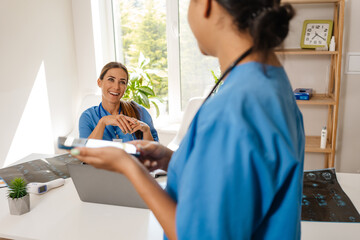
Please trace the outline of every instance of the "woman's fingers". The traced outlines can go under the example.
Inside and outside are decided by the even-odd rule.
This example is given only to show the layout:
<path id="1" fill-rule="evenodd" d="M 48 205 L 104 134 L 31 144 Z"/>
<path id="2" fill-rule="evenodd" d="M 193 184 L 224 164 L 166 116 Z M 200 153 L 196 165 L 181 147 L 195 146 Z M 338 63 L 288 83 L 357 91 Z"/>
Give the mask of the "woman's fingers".
<path id="1" fill-rule="evenodd" d="M 112 147 L 108 147 L 104 148 L 80 148 L 72 149 L 71 152 L 72 155 L 81 161 L 94 166 L 98 168 L 114 171 L 123 172 L 125 165 L 124 159 L 126 159 L 126 155 L 123 155 L 124 151 L 120 149 Z"/>
<path id="2" fill-rule="evenodd" d="M 141 124 L 142 122 L 136 119 L 127 117 L 125 115 L 126 119 L 126 120 L 130 120 L 128 122 L 130 127 L 131 133 L 133 133 L 140 130 L 141 132 L 142 130 L 142 126 Z"/>
<path id="3" fill-rule="evenodd" d="M 158 169 L 158 162 L 156 161 L 145 160 L 143 163 L 144 166 L 150 171 L 152 171 Z"/>
<path id="4" fill-rule="evenodd" d="M 146 156 L 151 153 L 155 151 L 156 149 L 156 145 L 151 143 L 152 142 L 144 141 L 133 141 L 132 143 L 136 146 L 137 150 L 143 155 Z"/>
<path id="5" fill-rule="evenodd" d="M 137 120 L 136 123 L 132 124 L 131 125 L 132 129 L 133 127 L 133 132 L 135 132 L 139 130 L 143 132 L 150 128 L 147 124 L 141 121 Z"/>
<path id="6" fill-rule="evenodd" d="M 127 132 L 126 126 L 125 126 L 123 122 L 118 119 L 117 120 L 117 126 L 120 128 L 122 132 L 126 134 Z"/>
<path id="7" fill-rule="evenodd" d="M 139 130 L 141 130 L 141 127 L 139 126 L 135 126 L 133 127 L 132 128 L 132 132 L 130 133 L 133 133 Z"/>
<path id="8" fill-rule="evenodd" d="M 131 127 L 128 119 L 123 115 L 118 115 L 117 120 L 118 118 L 119 123 L 122 123 L 122 125 L 125 129 L 126 134 L 127 133 L 131 133 L 132 131 L 132 127 Z"/>
<path id="9" fill-rule="evenodd" d="M 138 120 L 135 118 L 130 117 L 125 115 L 122 115 L 123 117 L 131 123 L 133 124 L 137 124 L 136 123 Z"/>
<path id="10" fill-rule="evenodd" d="M 146 166 L 148 169 L 151 165 L 151 164 L 150 160 L 146 160 L 143 162 L 144 166 Z"/>
<path id="11" fill-rule="evenodd" d="M 98 163 L 99 161 L 98 157 L 100 149 L 94 148 L 73 148 L 70 153 L 75 157 L 81 161 L 90 164 Z"/>
<path id="12" fill-rule="evenodd" d="M 118 117 L 117 120 L 121 126 L 122 131 L 126 134 L 129 133 L 131 133 L 131 128 L 128 122 L 126 121 L 128 120 L 123 119 L 120 117 Z"/>
<path id="13" fill-rule="evenodd" d="M 158 166 L 158 162 L 157 161 L 153 161 L 151 164 L 151 168 L 152 166 L 154 168 Z"/>

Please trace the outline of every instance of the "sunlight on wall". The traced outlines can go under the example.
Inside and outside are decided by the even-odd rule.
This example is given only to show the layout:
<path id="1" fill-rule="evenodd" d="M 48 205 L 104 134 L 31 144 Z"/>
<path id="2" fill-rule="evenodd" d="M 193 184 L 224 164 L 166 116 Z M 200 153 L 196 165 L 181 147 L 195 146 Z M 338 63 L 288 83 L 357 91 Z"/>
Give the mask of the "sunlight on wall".
<path id="1" fill-rule="evenodd" d="M 20 159 L 23 158 L 32 153 L 36 153 L 53 154 L 55 149 L 54 148 L 50 112 L 49 102 L 47 90 L 44 62 L 42 62 L 35 81 L 18 126 L 9 151 L 6 158 L 4 166 L 11 164 Z"/>

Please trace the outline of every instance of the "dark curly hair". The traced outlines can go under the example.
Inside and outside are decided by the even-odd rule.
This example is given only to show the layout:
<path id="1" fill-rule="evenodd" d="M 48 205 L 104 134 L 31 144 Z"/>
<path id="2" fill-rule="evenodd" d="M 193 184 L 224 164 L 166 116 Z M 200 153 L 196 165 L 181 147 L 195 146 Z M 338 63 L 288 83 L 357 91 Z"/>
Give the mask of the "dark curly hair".
<path id="1" fill-rule="evenodd" d="M 288 34 L 289 28 L 289 23 L 295 14 L 293 7 L 289 4 L 284 4 L 280 5 L 280 0 L 215 0 L 232 16 L 235 24 L 238 27 L 239 31 L 248 31 L 254 40 L 253 51 L 260 54 L 262 62 L 266 61 L 271 50 L 281 44 Z"/>

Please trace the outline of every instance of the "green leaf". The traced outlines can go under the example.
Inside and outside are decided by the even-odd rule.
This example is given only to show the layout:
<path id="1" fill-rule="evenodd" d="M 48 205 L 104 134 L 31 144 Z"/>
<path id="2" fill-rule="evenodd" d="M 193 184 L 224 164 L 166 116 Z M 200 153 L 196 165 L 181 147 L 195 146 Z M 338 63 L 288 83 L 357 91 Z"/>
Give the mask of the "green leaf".
<path id="1" fill-rule="evenodd" d="M 148 98 L 144 93 L 140 92 L 139 93 L 141 97 L 141 99 L 143 103 L 142 105 L 146 108 L 149 109 L 150 107 L 149 99 Z"/>
<path id="2" fill-rule="evenodd" d="M 152 82 L 150 75 L 146 72 L 145 72 L 148 82 Z"/>
<path id="3" fill-rule="evenodd" d="M 146 66 L 150 61 L 150 59 L 145 57 L 141 51 L 139 56 L 138 63 L 138 64 L 140 68 L 142 68 Z"/>
<path id="4" fill-rule="evenodd" d="M 219 79 L 218 78 L 214 72 L 215 71 L 211 70 L 212 75 L 215 81 L 215 83 L 217 83 Z"/>
<path id="5" fill-rule="evenodd" d="M 135 95 L 133 95 L 133 100 L 140 105 L 143 105 L 143 103 L 140 97 L 141 96 Z"/>
<path id="6" fill-rule="evenodd" d="M 138 60 L 138 66 L 140 66 L 141 67 L 145 60 L 145 58 L 142 52 L 140 52 Z"/>
<path id="7" fill-rule="evenodd" d="M 150 87 L 146 86 L 142 86 L 138 88 L 139 90 L 140 91 L 147 95 L 150 95 L 155 96 L 155 93 L 154 92 Z"/>
<path id="8" fill-rule="evenodd" d="M 160 113 L 158 105 L 153 101 L 150 102 L 155 106 L 156 112 L 156 117 L 158 117 Z"/>

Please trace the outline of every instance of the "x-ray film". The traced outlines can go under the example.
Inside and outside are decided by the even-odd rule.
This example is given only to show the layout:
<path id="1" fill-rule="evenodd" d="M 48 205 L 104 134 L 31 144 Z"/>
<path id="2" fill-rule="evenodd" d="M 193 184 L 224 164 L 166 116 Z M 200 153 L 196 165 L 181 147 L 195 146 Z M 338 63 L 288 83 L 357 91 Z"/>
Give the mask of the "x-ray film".
<path id="1" fill-rule="evenodd" d="M 360 222 L 360 215 L 349 198 L 342 189 L 337 180 L 335 170 L 333 169 L 323 169 L 325 170 L 307 171 L 304 172 L 302 204 L 302 221 L 316 221 L 339 222 Z"/>

